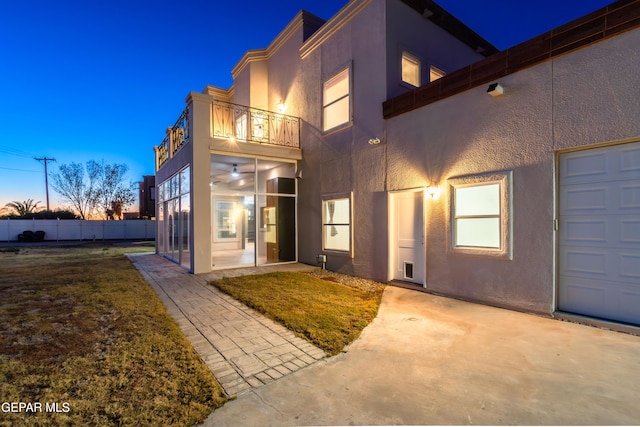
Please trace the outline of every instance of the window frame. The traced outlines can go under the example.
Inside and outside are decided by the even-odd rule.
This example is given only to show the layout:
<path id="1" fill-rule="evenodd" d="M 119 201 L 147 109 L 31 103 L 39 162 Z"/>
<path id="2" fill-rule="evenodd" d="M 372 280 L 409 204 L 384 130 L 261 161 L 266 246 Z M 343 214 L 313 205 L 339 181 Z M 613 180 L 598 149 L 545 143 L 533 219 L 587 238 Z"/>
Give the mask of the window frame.
<path id="1" fill-rule="evenodd" d="M 434 65 L 430 65 L 429 70 L 429 83 L 436 81 L 443 77 L 447 74 L 444 70 Z M 433 73 L 437 74 L 440 76 L 438 78 L 434 79 L 431 78 L 431 77 Z"/>
<path id="2" fill-rule="evenodd" d="M 352 82 L 351 67 L 344 67 L 324 80 L 322 84 L 322 132 L 326 134 L 346 127 L 351 125 L 352 121 Z M 327 125 L 326 115 L 327 109 L 337 104 L 345 99 L 346 99 L 348 104 L 348 110 L 346 120 L 329 128 L 326 127 Z M 325 99 L 328 84 L 336 82 L 343 73 L 347 80 L 347 93 L 340 96 L 328 102 Z"/>
<path id="3" fill-rule="evenodd" d="M 353 215 L 353 192 L 348 193 L 344 193 L 325 195 L 321 197 L 322 232 L 322 251 L 328 253 L 347 256 L 353 258 L 354 254 Z M 325 228 L 330 226 L 348 226 L 349 230 L 348 232 L 349 236 L 349 246 L 348 250 L 344 250 L 326 247 Z M 332 201 L 337 201 L 340 200 L 347 200 L 349 204 L 349 223 L 330 223 L 325 216 L 326 211 L 325 206 L 326 203 Z"/>
<path id="4" fill-rule="evenodd" d="M 157 253 L 174 261 L 183 267 L 192 271 L 191 245 L 192 241 L 191 231 L 192 213 L 191 185 L 192 181 L 192 164 L 188 164 L 156 186 L 156 202 L 157 210 L 162 217 L 157 221 L 157 235 L 158 243 L 156 247 Z"/>
<path id="5" fill-rule="evenodd" d="M 422 82 L 422 62 L 420 58 L 416 55 L 406 50 L 402 50 L 401 54 L 400 65 L 400 74 L 401 82 L 412 87 L 420 87 Z M 417 74 L 416 72 L 417 82 L 415 83 L 404 79 L 404 68 L 405 58 L 408 62 L 412 62 L 417 68 Z"/>
<path id="6" fill-rule="evenodd" d="M 447 180 L 449 189 L 449 218 L 448 225 L 449 229 L 448 236 L 450 253 L 490 257 L 511 260 L 513 256 L 512 227 L 512 171 L 507 171 L 452 178 Z M 482 215 L 456 215 L 456 205 L 457 189 L 485 186 L 499 184 L 499 205 L 498 214 Z M 457 219 L 467 218 L 498 218 L 500 236 L 499 237 L 500 247 L 467 246 L 457 245 Z"/>

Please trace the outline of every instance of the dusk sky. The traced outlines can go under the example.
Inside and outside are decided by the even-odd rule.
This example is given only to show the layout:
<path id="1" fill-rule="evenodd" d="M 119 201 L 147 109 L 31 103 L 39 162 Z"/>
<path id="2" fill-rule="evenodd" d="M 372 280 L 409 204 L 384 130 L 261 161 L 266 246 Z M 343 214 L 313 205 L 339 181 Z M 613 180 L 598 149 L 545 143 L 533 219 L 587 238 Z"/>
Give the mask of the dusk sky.
<path id="1" fill-rule="evenodd" d="M 33 199 L 45 207 L 44 166 L 33 157 L 56 158 L 56 163 L 49 163 L 50 173 L 58 165 L 93 160 L 129 165 L 129 180 L 140 181 L 143 175 L 154 174 L 154 147 L 162 141 L 166 127 L 172 126 L 185 106 L 184 100 L 190 91 L 201 91 L 209 84 L 227 89 L 232 84 L 231 69 L 248 49 L 265 48 L 301 8 L 329 20 L 348 0 L 282 0 L 273 2 L 201 0 L 59 0 L 5 1 L 0 16 L 0 207 L 9 202 Z M 501 50 L 512 46 L 611 3 L 607 0 L 485 0 L 438 0 L 439 4 Z M 61 207 L 58 195 L 50 188 L 51 208 Z"/>

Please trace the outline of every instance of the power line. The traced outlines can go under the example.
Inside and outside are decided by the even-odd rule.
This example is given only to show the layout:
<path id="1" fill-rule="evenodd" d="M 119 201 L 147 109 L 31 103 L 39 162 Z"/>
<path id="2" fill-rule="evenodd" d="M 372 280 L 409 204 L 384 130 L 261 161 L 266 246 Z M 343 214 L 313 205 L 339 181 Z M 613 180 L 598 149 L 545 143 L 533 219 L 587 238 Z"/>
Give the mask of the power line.
<path id="1" fill-rule="evenodd" d="M 14 168 L 0 167 L 0 169 L 5 170 L 17 171 L 26 172 L 37 173 L 41 173 L 41 171 L 37 171 L 21 169 Z"/>
<path id="2" fill-rule="evenodd" d="M 20 157 L 30 158 L 34 158 L 36 155 L 28 152 L 10 147 L 4 146 L 0 146 L 0 152 L 11 155 L 14 155 Z"/>

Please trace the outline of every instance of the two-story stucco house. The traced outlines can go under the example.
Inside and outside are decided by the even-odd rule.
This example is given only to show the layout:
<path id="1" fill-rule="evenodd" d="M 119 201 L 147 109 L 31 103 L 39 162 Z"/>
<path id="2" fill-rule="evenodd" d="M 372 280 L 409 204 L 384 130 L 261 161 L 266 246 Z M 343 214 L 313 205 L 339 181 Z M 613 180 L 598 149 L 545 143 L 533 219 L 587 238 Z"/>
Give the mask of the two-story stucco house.
<path id="1" fill-rule="evenodd" d="M 353 0 L 326 22 L 304 11 L 299 13 L 267 48 L 247 52 L 232 71 L 234 83 L 228 90 L 210 86 L 202 92 L 188 94 L 186 109 L 156 151 L 158 251 L 196 274 L 224 268 L 286 262 L 325 263 L 328 269 L 386 282 L 394 281 L 441 294 L 544 315 L 565 313 L 640 325 L 640 72 L 640 1 L 622 1 L 502 52 L 430 0 Z"/>

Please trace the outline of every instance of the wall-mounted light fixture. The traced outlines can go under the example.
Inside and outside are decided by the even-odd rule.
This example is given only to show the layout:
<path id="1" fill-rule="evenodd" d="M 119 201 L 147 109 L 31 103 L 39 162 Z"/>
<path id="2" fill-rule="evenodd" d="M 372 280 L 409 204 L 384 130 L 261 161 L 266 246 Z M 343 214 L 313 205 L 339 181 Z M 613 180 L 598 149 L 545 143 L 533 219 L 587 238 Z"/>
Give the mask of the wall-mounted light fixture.
<path id="1" fill-rule="evenodd" d="M 238 169 L 237 168 L 237 164 L 233 164 L 233 169 L 231 175 L 232 177 L 237 178 L 239 175 Z"/>
<path id="2" fill-rule="evenodd" d="M 499 83 L 494 83 L 488 86 L 487 93 L 492 96 L 495 97 L 503 95 L 504 89 Z"/>
<path id="3" fill-rule="evenodd" d="M 299 169 L 296 171 L 295 178 L 300 179 L 302 179 L 303 173 L 302 174 L 302 169 Z"/>
<path id="4" fill-rule="evenodd" d="M 375 145 L 380 144 L 381 141 L 380 138 L 372 138 L 368 140 L 368 143 L 371 145 Z"/>
<path id="5" fill-rule="evenodd" d="M 284 114 L 286 110 L 286 105 L 285 105 L 283 100 L 281 99 L 280 99 L 277 105 L 278 112 L 282 114 Z"/>
<path id="6" fill-rule="evenodd" d="M 427 193 L 431 199 L 436 200 L 440 197 L 440 192 L 441 194 L 440 188 L 437 186 L 431 186 L 427 187 Z"/>

